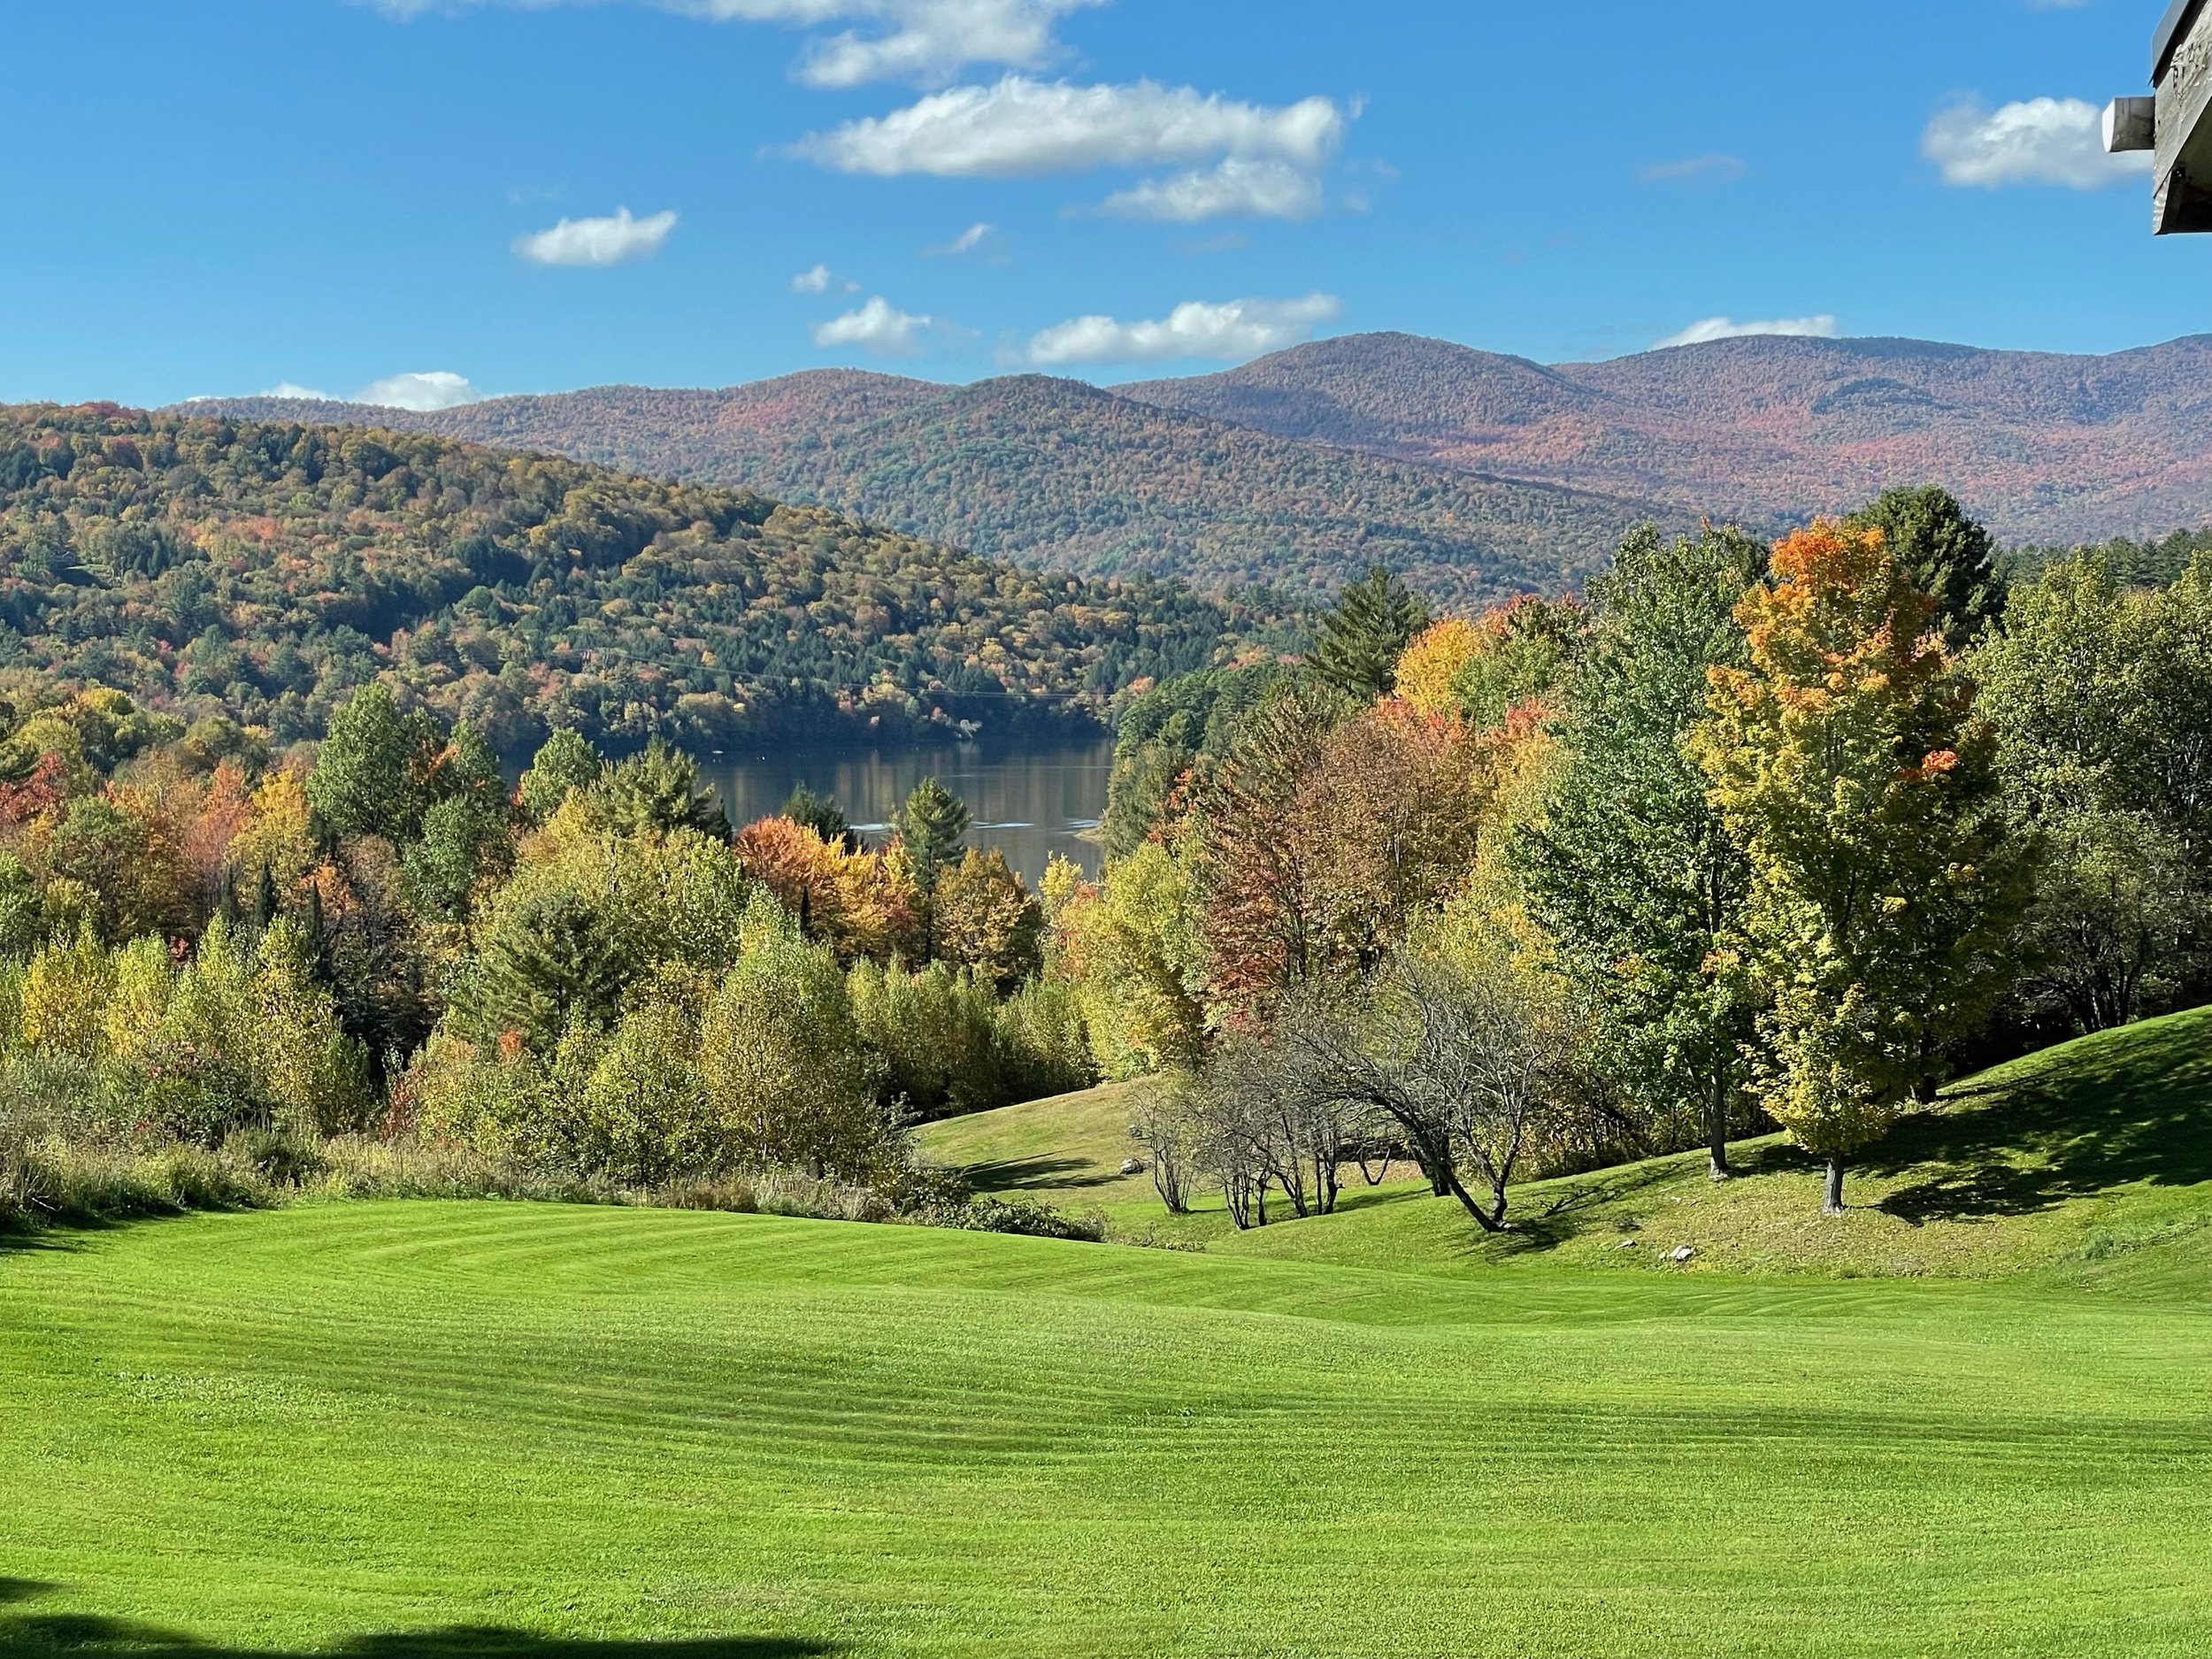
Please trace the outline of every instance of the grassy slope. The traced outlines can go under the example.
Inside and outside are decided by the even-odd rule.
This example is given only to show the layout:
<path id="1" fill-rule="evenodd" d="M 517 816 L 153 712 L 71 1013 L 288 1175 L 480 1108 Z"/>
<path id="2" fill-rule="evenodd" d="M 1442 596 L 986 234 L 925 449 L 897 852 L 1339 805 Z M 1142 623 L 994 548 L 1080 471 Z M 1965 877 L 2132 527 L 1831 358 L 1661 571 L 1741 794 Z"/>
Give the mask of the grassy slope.
<path id="1" fill-rule="evenodd" d="M 552 1659 L 578 1640 L 701 1639 L 726 1659 L 771 1654 L 1681 1655 L 2197 1655 L 2212 1644 L 2212 1333 L 2198 1310 L 1936 1284 L 1793 1285 L 1632 1275 L 1490 1275 L 1486 1280 L 770 1218 L 516 1205 L 419 1203 L 324 1207 L 147 1225 L 0 1258 L 0 1530 L 17 1605 L 0 1609 L 0 1655 L 205 1643 L 222 1654 L 296 1653 L 337 1643 L 388 1655 L 468 1651 L 484 1639 L 419 1633 L 496 1626 L 499 1650 Z"/>
<path id="2" fill-rule="evenodd" d="M 1234 1236 L 1213 1203 L 1177 1232 L 1234 1254 L 1451 1272 L 1512 1265 L 1678 1271 L 1668 1257 L 1681 1245 L 1697 1252 L 1687 1271 L 1982 1277 L 2034 1271 L 2083 1283 L 2212 1285 L 2212 1010 L 2198 1010 L 2047 1050 L 1955 1086 L 1936 1110 L 1912 1115 L 1861 1159 L 1847 1190 L 1853 1212 L 1839 1224 L 1818 1216 L 1818 1169 L 1777 1137 L 1737 1147 L 1741 1179 L 1715 1187 L 1700 1153 L 1525 1187 L 1515 1195 L 1516 1235 L 1485 1240 L 1459 1210 L 1412 1184 L 1354 1193 L 1344 1213 Z M 1080 1201 L 1120 1097 L 1099 1090 L 932 1127 L 924 1145 L 946 1162 L 978 1164 L 980 1184 L 1066 1202 Z M 1144 1177 L 1095 1188 L 1118 1225 L 1134 1230 L 1163 1217 Z"/>
<path id="3" fill-rule="evenodd" d="M 1239 1239 L 1207 1256 L 757 1217 L 501 1203 L 337 1205 L 148 1225 L 0 1253 L 0 1659 L 262 1656 L 340 1646 L 380 1656 L 639 1659 L 630 1643 L 689 1638 L 706 1659 L 811 1654 L 1669 1655 L 2202 1655 L 2212 1644 L 2212 1325 L 2204 1318 L 2205 1067 L 2202 1014 L 2077 1045 L 1964 1089 L 1948 1111 L 1908 1126 L 1856 1194 L 1870 1209 L 1822 1236 L 1798 1220 L 1813 1178 L 1759 1148 L 1762 1173 L 1715 1193 L 1678 1164 L 1530 1192 L 1550 1231 L 1502 1267 L 1437 1203 L 1396 1199 Z M 1119 1148 L 1115 1102 L 1092 1097 L 1055 1110 L 1088 1121 L 1079 1162 L 1015 1117 L 957 1131 L 1036 1179 L 1081 1179 Z M 1924 1265 L 1997 1277 L 1836 1280 L 1709 1271 L 1714 1263 L 1847 1270 L 1923 1234 Z M 1652 1245 L 1694 1226 L 1704 1271 L 1615 1271 L 1623 1220 Z"/>

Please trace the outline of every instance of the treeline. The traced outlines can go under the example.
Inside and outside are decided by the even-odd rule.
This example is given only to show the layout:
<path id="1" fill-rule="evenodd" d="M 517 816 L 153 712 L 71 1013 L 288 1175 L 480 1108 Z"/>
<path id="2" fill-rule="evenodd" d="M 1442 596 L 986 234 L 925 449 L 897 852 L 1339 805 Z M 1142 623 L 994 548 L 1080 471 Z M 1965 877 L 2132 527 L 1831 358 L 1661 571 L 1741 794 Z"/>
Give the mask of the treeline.
<path id="1" fill-rule="evenodd" d="M 376 680 L 483 734 L 500 753 L 524 754 L 557 727 L 626 748 L 656 737 L 711 749 L 755 735 L 851 734 L 888 740 L 948 732 L 964 720 L 995 730 L 1095 722 L 1131 683 L 1199 668 L 1220 658 L 1244 614 L 1166 583 L 1086 580 L 1030 572 L 744 492 L 660 484 L 559 459 L 500 453 L 420 434 L 144 413 L 100 407 L 0 409 L 0 686 L 27 706 L 99 686 L 191 720 L 222 714 L 286 744 L 317 736 L 358 687 Z"/>
<path id="2" fill-rule="evenodd" d="M 75 1171 L 154 1160 L 217 1188 L 246 1171 L 360 1169 L 362 1145 L 414 1150 L 503 1192 L 527 1176 L 546 1190 L 696 1194 L 703 1183 L 770 1184 L 816 1213 L 921 1216 L 954 1224 L 1067 1232 L 1071 1225 L 1032 1209 L 974 1201 L 913 1158 L 907 1132 L 919 1118 L 1085 1087 L 1095 1079 L 1072 986 L 1048 973 L 1043 910 L 999 854 L 966 849 L 966 810 L 933 780 L 916 790 L 886 845 L 864 846 L 831 802 L 801 792 L 784 814 L 732 832 L 689 756 L 658 741 L 618 762 L 572 730 L 557 731 L 511 791 L 484 733 L 369 685 L 339 710 L 319 747 L 273 758 L 265 733 L 219 718 L 188 727 L 103 688 L 0 721 L 0 1210 L 98 1209 L 62 1200 Z"/>
<path id="3" fill-rule="evenodd" d="M 2173 580 L 2147 582 L 2105 549 L 2049 557 L 2008 589 L 1988 537 L 1939 489 L 1917 489 L 1768 545 L 1723 529 L 1683 541 L 1634 535 L 1581 603 L 1522 600 L 1473 618 L 1441 618 L 1382 572 L 1347 593 L 1303 666 L 1212 672 L 1157 687 L 1129 710 L 1117 756 L 1103 885 L 1061 884 L 1055 941 L 1107 1070 L 1172 1077 L 1141 1127 L 1171 1208 L 1213 1183 L 1241 1223 L 1331 1207 L 1348 1161 L 1405 1156 L 1487 1227 L 1508 1225 L 1509 1184 L 1523 1174 L 1702 1144 L 1724 1179 L 1732 1137 L 1778 1125 L 1828 1164 L 1827 1207 L 1840 1208 L 1847 1162 L 1964 1063 L 2202 1000 L 2212 989 L 2212 564 L 2197 549 Z"/>

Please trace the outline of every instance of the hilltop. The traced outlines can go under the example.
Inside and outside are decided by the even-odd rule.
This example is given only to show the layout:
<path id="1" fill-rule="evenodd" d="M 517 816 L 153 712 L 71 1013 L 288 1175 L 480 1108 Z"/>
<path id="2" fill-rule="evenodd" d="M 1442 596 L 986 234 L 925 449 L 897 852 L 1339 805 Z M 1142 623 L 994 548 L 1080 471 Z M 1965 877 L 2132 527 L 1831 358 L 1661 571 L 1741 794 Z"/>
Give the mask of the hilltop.
<path id="1" fill-rule="evenodd" d="M 1550 365 L 1402 334 L 1366 334 L 1300 345 L 1221 373 L 1099 388 L 1024 375 L 959 387 L 857 371 L 817 371 L 722 390 L 669 391 L 617 386 L 416 414 L 326 403 L 242 400 L 205 406 L 260 418 L 394 425 L 826 504 L 992 557 L 1087 572 L 1156 571 L 1212 587 L 1260 581 L 1325 588 L 1379 557 L 1433 592 L 1465 602 L 1568 587 L 1601 564 L 1624 527 L 1647 518 L 1677 527 L 1706 515 L 1763 531 L 1860 504 L 1891 485 L 1943 482 L 2006 541 L 2057 543 L 2155 534 L 2212 519 L 2212 334 L 2103 357 L 1999 351 L 1909 340 L 1734 338 L 1598 362 Z"/>
<path id="2" fill-rule="evenodd" d="M 1482 477 L 1462 468 L 1302 443 L 1232 422 L 1155 406 L 1073 381 L 1029 374 L 958 387 L 831 370 L 720 391 L 664 392 L 628 387 L 503 400 L 420 416 L 295 401 L 250 400 L 218 407 L 261 419 L 375 421 L 817 503 L 990 557 L 1094 575 L 1139 573 L 1184 578 L 1209 590 L 1263 584 L 1313 595 L 1379 560 L 1430 592 L 1468 604 L 1572 587 L 1603 563 L 1624 532 L 1648 518 L 1686 526 L 1687 516 L 1656 503 L 1552 485 Z"/>
<path id="3" fill-rule="evenodd" d="M 1291 349 L 1219 374 L 1119 387 L 1119 394 L 1307 442 L 1632 496 L 1750 521 L 1850 509 L 1891 485 L 1941 481 L 2006 541 L 2051 543 L 2162 532 L 2212 519 L 2212 334 L 2101 357 L 1989 350 L 1911 340 L 1747 337 L 1555 367 L 1402 334 L 1345 336 Z"/>
<path id="4" fill-rule="evenodd" d="M 265 724 L 280 742 L 313 735 L 357 684 L 383 676 L 512 749 L 561 723 L 618 744 L 662 734 L 710 749 L 747 735 L 915 736 L 969 719 L 991 728 L 1094 721 L 1130 682 L 1213 662 L 1235 619 L 1223 606 L 1169 585 L 1042 575 L 813 507 L 789 506 L 749 492 L 658 483 L 566 459 L 526 457 L 423 434 L 243 420 L 207 412 L 150 415 L 104 406 L 0 408 L 0 685 L 19 696 L 104 684 L 157 708 Z"/>

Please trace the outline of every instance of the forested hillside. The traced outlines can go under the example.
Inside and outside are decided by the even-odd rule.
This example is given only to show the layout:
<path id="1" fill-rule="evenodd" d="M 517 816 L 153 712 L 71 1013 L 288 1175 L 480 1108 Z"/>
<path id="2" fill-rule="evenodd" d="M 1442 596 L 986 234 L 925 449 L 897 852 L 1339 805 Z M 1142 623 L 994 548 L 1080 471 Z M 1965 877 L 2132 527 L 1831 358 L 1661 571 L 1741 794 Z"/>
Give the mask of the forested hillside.
<path id="1" fill-rule="evenodd" d="M 212 407 L 257 418 L 388 424 L 830 504 L 993 557 L 1092 572 L 1140 570 L 1184 574 L 1208 586 L 1257 580 L 1330 588 L 1380 557 L 1439 595 L 1469 603 L 1561 588 L 1593 570 L 1626 527 L 1645 516 L 1682 529 L 1707 514 L 1763 533 L 1849 507 L 1888 488 L 1943 480 L 2004 542 L 2055 544 L 2163 534 L 2212 520 L 2212 334 L 2102 357 L 2007 352 L 1913 341 L 1753 337 L 1555 366 L 1405 334 L 1374 334 L 1315 342 L 1218 374 L 1096 388 L 1025 376 L 959 388 L 856 371 L 820 371 L 713 392 L 604 388 L 416 415 L 308 402 L 232 401 Z"/>
<path id="2" fill-rule="evenodd" d="M 1219 374 L 1122 387 L 1121 395 L 1306 442 L 1654 500 L 1753 521 L 1842 510 L 1886 488 L 1942 480 L 2006 541 L 2058 541 L 2163 532 L 2212 518 L 2212 335 L 2102 357 L 1997 351 L 1910 340 L 1749 337 L 1554 367 L 1406 334 L 1344 336 L 1294 348 Z"/>
<path id="3" fill-rule="evenodd" d="M 1560 592 L 1599 567 L 1623 533 L 1647 517 L 1688 525 L 1689 515 L 1640 501 L 1474 476 L 1463 470 L 1294 442 L 1244 426 L 1140 403 L 1072 381 L 1025 375 L 955 388 L 881 376 L 828 371 L 718 392 L 663 392 L 617 387 L 556 396 L 507 399 L 426 415 L 374 412 L 313 403 L 249 401 L 221 408 L 291 419 L 366 419 L 825 503 L 991 557 L 1100 576 L 1139 572 L 1186 578 L 1209 590 L 1263 583 L 1308 593 L 1327 591 L 1379 560 L 1454 603 L 1479 603 L 1528 591 Z"/>
<path id="4" fill-rule="evenodd" d="M 969 718 L 988 726 L 1101 715 L 1128 682 L 1211 662 L 1233 617 L 1221 606 L 1169 586 L 1042 575 L 749 493 L 654 483 L 566 460 L 519 457 L 428 435 L 97 408 L 0 410 L 0 684 L 23 702 L 94 683 L 190 716 L 221 712 L 286 741 L 315 734 L 353 688 L 380 675 L 511 749 L 560 724 L 622 744 L 658 734 L 714 748 L 745 733 L 842 731 L 902 736 Z"/>

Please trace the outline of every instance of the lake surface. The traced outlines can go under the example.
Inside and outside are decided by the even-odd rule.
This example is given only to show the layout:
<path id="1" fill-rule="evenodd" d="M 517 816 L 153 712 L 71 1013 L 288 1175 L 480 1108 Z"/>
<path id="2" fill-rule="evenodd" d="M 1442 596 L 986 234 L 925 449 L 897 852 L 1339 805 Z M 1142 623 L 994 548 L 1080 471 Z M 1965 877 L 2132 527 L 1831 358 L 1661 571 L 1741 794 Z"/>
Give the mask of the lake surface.
<path id="1" fill-rule="evenodd" d="M 922 779 L 934 775 L 967 805 L 973 821 L 967 845 L 1003 851 L 1011 867 L 1033 887 L 1053 853 L 1072 860 L 1094 877 L 1101 867 L 1100 849 L 1083 834 L 1096 826 L 1106 803 L 1114 740 L 1104 737 L 1088 741 L 1000 740 L 913 749 L 880 749 L 796 746 L 701 758 L 702 777 L 716 786 L 733 826 L 779 812 L 797 784 L 833 795 L 855 826 L 879 844 L 895 810 Z"/>

